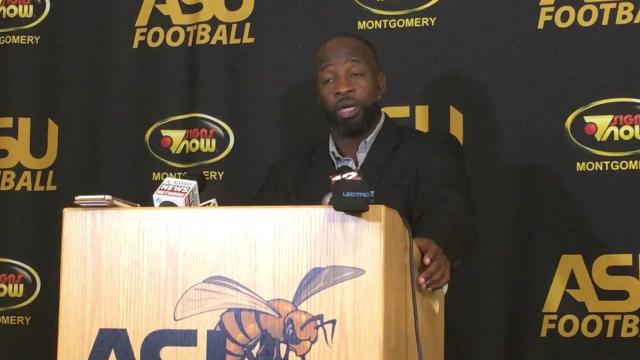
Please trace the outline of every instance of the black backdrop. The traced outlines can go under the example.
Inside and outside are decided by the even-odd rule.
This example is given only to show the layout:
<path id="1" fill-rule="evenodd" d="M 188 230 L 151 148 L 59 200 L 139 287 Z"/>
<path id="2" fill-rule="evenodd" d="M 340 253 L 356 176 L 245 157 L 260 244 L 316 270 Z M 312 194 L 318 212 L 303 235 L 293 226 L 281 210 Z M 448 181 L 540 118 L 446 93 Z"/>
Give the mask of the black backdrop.
<path id="1" fill-rule="evenodd" d="M 394 119 L 412 127 L 428 118 L 429 130 L 449 130 L 451 124 L 462 124 L 463 130 L 452 130 L 464 142 L 477 210 L 478 249 L 459 271 L 448 295 L 447 359 L 628 359 L 637 357 L 640 298 L 638 232 L 635 209 L 640 132 L 638 121 L 610 130 L 632 135 L 616 140 L 613 134 L 599 142 L 585 128 L 589 115 L 638 115 L 637 103 L 623 99 L 640 98 L 637 42 L 640 1 L 587 2 L 580 0 L 503 1 L 351 0 L 266 1 L 262 0 L 202 0 L 202 5 L 185 5 L 178 0 L 91 2 L 44 0 L 3 1 L 0 10 L 0 273 L 19 273 L 13 260 L 32 268 L 43 284 L 34 301 L 24 305 L 35 291 L 35 275 L 23 281 L 24 295 L 12 297 L 4 293 L 9 281 L 0 277 L 0 329 L 3 359 L 54 359 L 57 323 L 61 209 L 71 205 L 75 194 L 108 193 L 148 205 L 161 173 L 190 171 L 219 173 L 206 186 L 224 204 L 244 202 L 255 193 L 270 162 L 300 146 L 326 135 L 326 126 L 317 108 L 312 76 L 314 51 L 321 39 L 338 30 L 350 30 L 371 39 L 378 46 L 390 85 L 382 104 L 408 115 Z M 144 136 L 154 124 L 171 117 L 194 113 L 212 116 L 231 127 L 235 140 L 230 152 L 219 161 L 189 168 L 174 167 L 151 155 Z M 212 30 L 202 37 L 219 37 L 216 44 L 188 45 L 190 34 L 197 39 L 194 16 L 169 17 L 172 3 L 187 14 L 213 9 L 213 18 L 199 17 Z M 136 34 L 157 38 L 159 32 L 172 33 L 172 45 L 185 33 L 184 44 L 152 47 L 143 39 L 134 49 Z M 19 2 L 34 9 L 32 17 L 10 17 Z M 152 6 L 147 26 L 135 27 L 144 3 Z M 559 298 L 558 306 L 543 309 L 547 296 Z M 581 111 L 584 106 L 610 98 L 608 104 Z M 566 124 L 574 110 L 578 112 L 566 131 Z M 221 6 L 239 17 L 227 18 Z M 401 12 L 397 15 L 379 14 L 377 10 Z M 561 286 L 552 290 L 554 276 Z"/>

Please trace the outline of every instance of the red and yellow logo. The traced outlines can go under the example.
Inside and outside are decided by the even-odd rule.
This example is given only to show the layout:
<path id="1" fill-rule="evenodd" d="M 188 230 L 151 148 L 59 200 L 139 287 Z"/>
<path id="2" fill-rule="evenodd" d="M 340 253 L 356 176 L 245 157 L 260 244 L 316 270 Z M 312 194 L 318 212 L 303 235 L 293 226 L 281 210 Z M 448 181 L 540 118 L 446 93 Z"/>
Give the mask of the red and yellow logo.
<path id="1" fill-rule="evenodd" d="M 34 27 L 43 21 L 49 13 L 50 7 L 50 0 L 0 0 L 0 33 L 5 32 L 28 29 Z"/>
<path id="2" fill-rule="evenodd" d="M 613 98 L 598 101 L 585 105 L 572 113 L 565 122 L 565 128 L 572 141 L 580 147 L 594 154 L 605 156 L 627 156 L 640 153 L 640 99 L 626 98 Z"/>
<path id="3" fill-rule="evenodd" d="M 168 118 L 160 121 L 152 126 L 147 132 L 145 138 L 148 148 L 153 156 L 171 166 L 181 168 L 186 168 L 209 164 L 219 161 L 229 154 L 234 144 L 234 135 L 232 129 L 224 122 L 211 116 L 197 113 L 192 113 Z"/>
<path id="4" fill-rule="evenodd" d="M 0 258 L 0 311 L 8 311 L 26 306 L 33 302 L 39 294 L 41 286 L 40 278 L 35 270 L 26 264 L 10 259 Z"/>

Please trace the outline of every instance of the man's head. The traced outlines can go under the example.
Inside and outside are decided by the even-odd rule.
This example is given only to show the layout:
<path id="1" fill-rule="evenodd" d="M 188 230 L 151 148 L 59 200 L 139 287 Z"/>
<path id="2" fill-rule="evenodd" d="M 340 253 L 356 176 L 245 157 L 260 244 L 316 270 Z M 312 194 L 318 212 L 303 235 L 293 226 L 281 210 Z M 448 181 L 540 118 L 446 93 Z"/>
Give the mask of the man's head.
<path id="1" fill-rule="evenodd" d="M 341 33 L 333 36 L 323 43 L 316 53 L 316 74 L 319 103 L 326 113 L 332 131 L 340 135 L 350 137 L 359 137 L 368 133 L 375 125 L 380 115 L 380 107 L 378 103 L 386 89 L 386 79 L 380 68 L 380 64 L 375 47 L 367 40 L 356 35 L 345 33 Z"/>

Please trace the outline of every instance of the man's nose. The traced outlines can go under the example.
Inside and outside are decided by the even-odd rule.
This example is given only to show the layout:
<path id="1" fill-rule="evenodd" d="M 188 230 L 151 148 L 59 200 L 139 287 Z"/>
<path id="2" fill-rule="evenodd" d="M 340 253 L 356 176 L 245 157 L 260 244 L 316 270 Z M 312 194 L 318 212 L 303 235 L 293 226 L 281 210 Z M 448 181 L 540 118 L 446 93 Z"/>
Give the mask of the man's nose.
<path id="1" fill-rule="evenodd" d="M 343 95 L 352 93 L 354 89 L 353 84 L 348 77 L 340 77 L 336 80 L 335 93 L 337 95 Z"/>

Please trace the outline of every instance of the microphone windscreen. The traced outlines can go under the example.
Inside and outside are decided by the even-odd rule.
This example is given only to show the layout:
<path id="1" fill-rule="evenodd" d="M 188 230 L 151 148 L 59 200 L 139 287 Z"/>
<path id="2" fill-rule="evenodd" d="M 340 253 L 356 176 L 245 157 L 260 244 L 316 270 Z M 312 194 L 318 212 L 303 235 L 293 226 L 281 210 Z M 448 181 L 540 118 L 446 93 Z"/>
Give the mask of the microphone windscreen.
<path id="1" fill-rule="evenodd" d="M 343 179 L 335 182 L 332 188 L 332 194 L 331 202 L 335 210 L 350 213 L 361 213 L 369 210 L 369 204 L 372 203 L 374 193 L 370 189 L 366 181 L 361 179 L 353 180 L 347 179 Z"/>
<path id="2" fill-rule="evenodd" d="M 335 210 L 350 213 L 361 213 L 369 210 L 369 205 L 373 200 L 373 191 L 371 191 L 366 181 L 362 178 L 357 170 L 347 166 L 341 166 L 336 170 L 337 174 L 332 177 L 332 187 L 331 196 L 327 198 L 327 203 L 331 203 Z"/>

